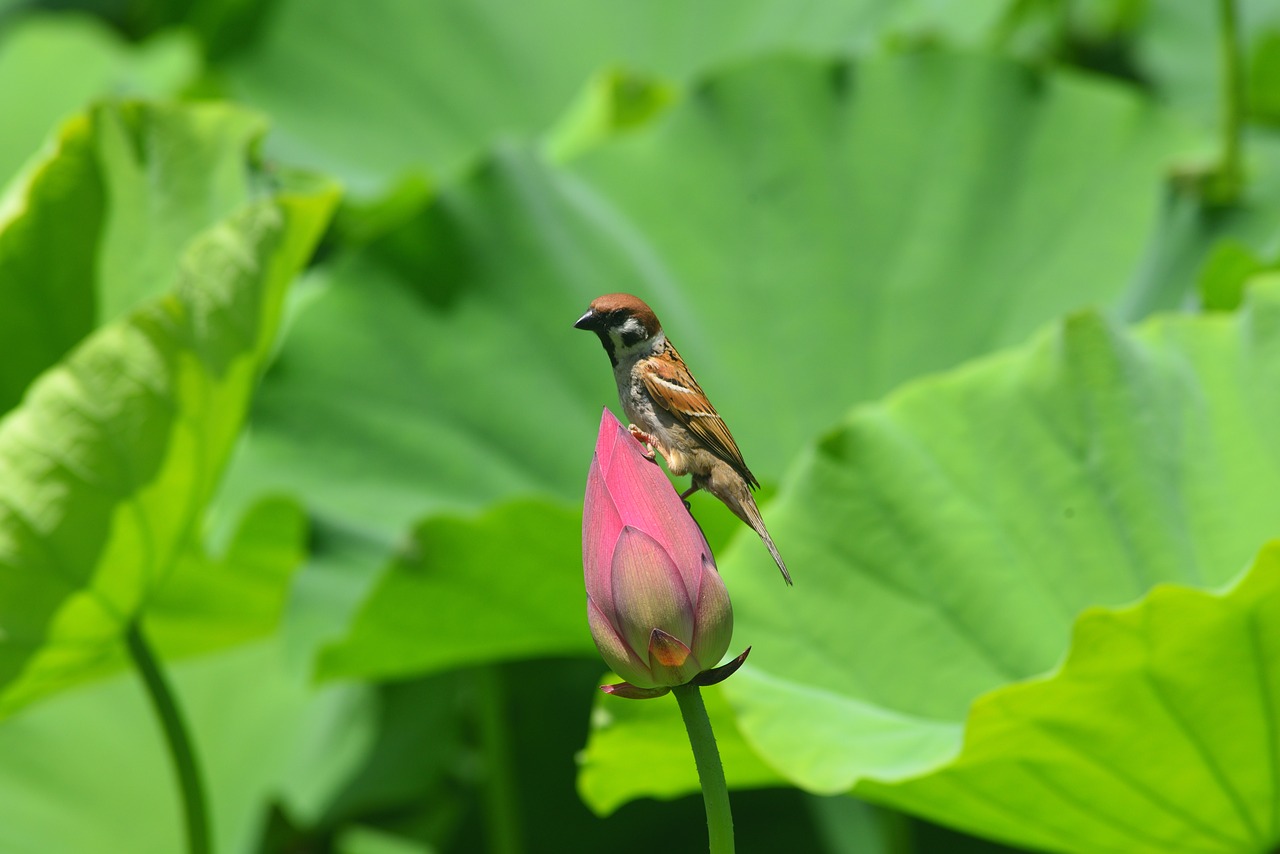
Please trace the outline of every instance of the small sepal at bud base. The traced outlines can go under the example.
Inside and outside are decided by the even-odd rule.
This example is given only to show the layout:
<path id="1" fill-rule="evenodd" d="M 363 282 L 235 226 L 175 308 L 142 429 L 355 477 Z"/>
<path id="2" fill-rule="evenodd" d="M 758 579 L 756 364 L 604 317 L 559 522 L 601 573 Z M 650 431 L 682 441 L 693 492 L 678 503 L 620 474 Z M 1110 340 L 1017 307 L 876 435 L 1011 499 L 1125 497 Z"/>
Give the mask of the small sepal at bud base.
<path id="1" fill-rule="evenodd" d="M 660 697 L 670 692 L 670 687 L 641 688 L 625 681 L 614 684 L 599 686 L 601 691 L 612 696 L 628 699 L 642 700 Z"/>
<path id="2" fill-rule="evenodd" d="M 700 673 L 687 683 L 701 687 L 706 687 L 720 683 L 737 671 L 748 657 L 752 647 L 748 647 L 742 654 L 724 665 Z M 670 691 L 671 687 L 642 688 L 627 682 L 600 686 L 600 690 L 607 694 L 627 699 L 650 699 L 662 696 Z"/>
<path id="3" fill-rule="evenodd" d="M 751 650 L 749 645 L 741 655 L 724 665 L 702 672 L 691 680 L 692 684 L 702 687 L 714 685 L 725 680 L 740 668 L 747 658 Z"/>

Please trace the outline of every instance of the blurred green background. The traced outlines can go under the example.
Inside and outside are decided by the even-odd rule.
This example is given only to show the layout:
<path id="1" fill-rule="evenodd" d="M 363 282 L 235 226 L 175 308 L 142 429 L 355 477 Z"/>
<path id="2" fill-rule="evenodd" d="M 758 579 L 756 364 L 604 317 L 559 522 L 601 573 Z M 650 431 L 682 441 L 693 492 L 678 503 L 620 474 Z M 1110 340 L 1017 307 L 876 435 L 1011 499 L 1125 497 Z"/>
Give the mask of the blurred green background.
<path id="1" fill-rule="evenodd" d="M 586 628 L 580 554 L 581 495 L 601 406 L 617 407 L 600 345 L 570 327 L 595 295 L 629 290 L 653 305 L 763 481 L 762 508 L 797 583 L 784 592 L 759 541 L 712 499 L 693 499 L 736 606 L 735 650 L 753 645 L 748 666 L 709 694 L 744 852 L 1266 851 L 1280 844 L 1280 552 L 1280 306 L 1280 4 L 1266 0 L 907 0 L 530 0 L 263 0 L 0 0 L 0 838 L 0 852 L 171 852 L 184 850 L 183 806 L 166 743 L 136 668 L 141 637 L 169 676 L 196 746 L 216 852 L 703 851 L 706 829 L 691 756 L 672 701 L 629 703 L 597 694 L 605 675 Z"/>

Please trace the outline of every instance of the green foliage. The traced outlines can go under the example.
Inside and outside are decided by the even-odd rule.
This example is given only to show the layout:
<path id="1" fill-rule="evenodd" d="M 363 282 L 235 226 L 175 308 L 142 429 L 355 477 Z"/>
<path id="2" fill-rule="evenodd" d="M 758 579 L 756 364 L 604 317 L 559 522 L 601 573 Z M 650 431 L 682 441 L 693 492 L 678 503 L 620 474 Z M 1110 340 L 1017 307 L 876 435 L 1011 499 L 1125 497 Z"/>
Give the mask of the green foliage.
<path id="1" fill-rule="evenodd" d="M 257 48 L 233 58 L 218 70 L 228 93 L 273 115 L 278 131 L 269 144 L 280 158 L 339 175 L 359 196 L 378 192 L 392 179 L 410 170 L 451 178 L 496 139 L 513 134 L 528 136 L 544 132 L 596 70 L 618 64 L 646 74 L 680 81 L 725 61 L 780 50 L 836 51 L 886 32 L 945 31 L 973 39 L 1007 0 L 980 0 L 961 9 L 920 2 L 880 3 L 873 0 L 813 4 L 803 15 L 792 15 L 770 0 L 714 0 L 692 8 L 680 0 L 659 0 L 642 6 L 562 0 L 536 0 L 514 16 L 504 0 L 404 5 L 383 0 L 355 5 L 337 0 L 281 0 Z"/>
<path id="2" fill-rule="evenodd" d="M 1155 214 L 1150 186 L 1178 140 L 1176 128 L 1122 91 L 1074 79 L 1046 80 L 1002 62 L 924 54 L 850 66 L 804 60 L 766 60 L 714 76 L 660 124 L 595 154 L 567 173 L 530 152 L 506 150 L 379 240 L 333 259 L 319 273 L 255 405 L 253 440 L 232 477 L 234 490 L 295 489 L 319 510 L 394 538 L 421 515 L 533 492 L 578 499 L 583 475 L 563 450 L 590 442 L 600 404 L 614 397 L 599 347 L 568 326 L 593 295 L 611 289 L 661 295 L 665 323 L 766 479 L 777 478 L 791 453 L 857 401 L 875 397 L 908 378 L 1017 341 L 1064 309 L 1117 300 Z M 737 376 L 749 364 L 774 399 L 767 418 L 749 419 L 757 393 Z M 765 330 L 800 345 L 758 355 L 758 336 Z M 725 158 L 722 139 L 751 141 Z M 936 116 L 945 104 L 950 119 L 939 131 Z M 687 197 L 679 207 L 670 205 L 675 187 Z M 814 365 L 847 365 L 840 371 L 808 370 Z M 951 167 L 959 151 L 967 158 L 965 169 Z"/>
<path id="3" fill-rule="evenodd" d="M 0 136 L 0 187 L 4 186 L 42 143 L 57 123 L 82 108 L 86 102 L 103 94 L 161 97 L 175 92 L 197 72 L 196 46 L 179 33 L 171 33 L 138 47 L 130 46 L 96 19 L 76 16 L 31 15 L 16 19 L 11 26 L 0 28 L 0 115 L 5 116 L 5 133 Z"/>
<path id="4" fill-rule="evenodd" d="M 1133 51 L 1142 73 L 1149 76 L 1158 95 L 1208 124 L 1217 121 L 1221 110 L 1220 98 L 1221 72 L 1216 44 L 1219 34 L 1217 19 L 1220 3 L 1158 3 L 1146 3 L 1134 32 Z M 1254 67 L 1260 52 L 1269 51 L 1267 33 L 1280 27 L 1280 9 L 1267 0 L 1240 0 L 1238 4 L 1243 28 L 1242 47 L 1249 61 L 1245 68 Z M 1264 90 L 1256 94 L 1265 101 L 1271 96 Z M 1267 82 L 1264 77 L 1255 81 L 1263 84 Z"/>
<path id="5" fill-rule="evenodd" d="M 101 670 L 116 641 L 195 544 L 201 514 L 235 440 L 252 387 L 272 341 L 286 285 L 310 251 L 333 201 L 333 193 L 282 195 L 251 204 L 194 239 L 175 266 L 172 291 L 97 331 L 33 383 L 20 405 L 0 423 L 0 500 L 6 511 L 0 522 L 3 642 L 0 646 L 0 708 L 9 711 L 40 695 L 67 687 Z M 123 142 L 118 133 L 155 128 L 162 143 L 181 144 L 185 137 L 164 131 L 167 114 L 140 106 L 99 112 L 104 123 L 95 138 Z M 40 259 L 56 252 L 20 212 L 0 234 L 16 267 L 39 268 Z M 56 154 L 38 189 L 66 174 L 61 158 L 82 158 L 88 138 L 77 121 L 65 154 Z M 83 239 L 105 252 L 112 245 L 89 232 Z M 159 290 L 148 276 L 139 289 Z M 38 197 L 27 210 L 42 210 Z"/>
<path id="6" fill-rule="evenodd" d="M 306 557 L 306 521 L 300 507 L 291 499 L 267 498 L 250 508 L 240 521 L 231 543 L 217 556 L 206 555 L 201 549 L 192 549 L 180 556 L 169 579 L 155 591 L 147 605 L 146 619 L 149 636 L 168 656 L 184 656 L 238 644 L 275 632 L 283 612 L 292 575 Z"/>
<path id="7" fill-rule="evenodd" d="M 1216 244 L 1212 252 L 1206 260 L 1199 282 L 1200 300 L 1206 310 L 1232 311 L 1238 309 L 1244 297 L 1245 289 L 1250 280 L 1268 270 L 1269 266 L 1251 252 L 1248 247 L 1235 240 L 1225 240 Z"/>
<path id="8" fill-rule="evenodd" d="M 1069 79 L 1045 84 L 1008 64 L 924 54 L 849 67 L 804 61 L 768 61 L 712 79 L 659 126 L 587 159 L 571 177 L 530 153 L 507 153 L 387 234 L 332 261 L 313 276 L 283 349 L 256 400 L 252 438 L 231 474 L 231 494 L 284 489 L 306 496 L 315 511 L 389 542 L 422 515 L 531 492 L 578 498 L 583 473 L 564 461 L 565 435 L 587 444 L 599 399 L 611 396 L 602 356 L 591 339 L 562 332 L 603 280 L 633 292 L 671 292 L 666 324 L 725 413 L 752 411 L 751 389 L 733 379 L 731 365 L 752 363 L 779 404 L 768 417 L 735 425 L 757 471 L 777 477 L 783 453 L 832 421 L 849 402 L 872 397 L 907 378 L 1019 338 L 1069 305 L 1116 299 L 1124 280 L 1100 272 L 1133 264 L 1154 211 L 1139 174 L 1149 182 L 1177 136 L 1164 121 L 1141 121 L 1149 108 L 1109 88 Z M 513 657 L 585 649 L 575 553 L 575 520 L 507 513 L 500 524 L 467 535 L 485 546 L 462 556 L 446 545 L 425 569 L 417 560 L 394 561 L 342 645 L 326 652 L 321 671 L 333 675 L 398 676 L 475 662 L 485 648 Z M 778 110 L 769 117 L 778 143 L 763 144 L 710 175 L 694 164 L 716 162 L 716 140 L 762 135 L 755 99 L 766 83 Z M 807 343 L 760 360 L 744 330 L 770 327 Z M 811 281 L 812 301 L 799 313 L 777 281 Z M 681 186 L 704 203 L 668 212 L 665 201 L 670 186 Z M 893 258 L 899 231 L 928 247 L 906 263 Z M 969 151 L 983 182 L 945 166 L 955 150 Z M 956 116 L 941 139 L 927 134 L 944 102 Z M 511 359 L 530 329 L 544 330 L 532 358 Z M 842 215 L 848 224 L 814 233 L 806 224 Z M 605 206 L 624 210 L 629 227 L 599 215 Z M 1064 132 L 1090 115 L 1088 141 Z M 813 363 L 850 365 L 835 375 L 806 369 Z M 420 613 L 460 615 L 422 628 Z M 761 192 L 776 215 L 755 222 Z M 412 538 L 424 555 L 436 550 L 420 529 Z M 705 251 L 707 242 L 724 247 L 731 263 Z M 1093 206 L 1103 192 L 1109 201 L 1104 217 Z M 1013 294 L 1002 284 L 1014 276 L 1024 284 Z M 938 180 L 915 174 L 933 162 Z M 946 314 L 922 310 L 928 304 L 948 304 Z M 513 609 L 503 589 L 522 591 Z M 697 283 L 676 296 L 675 282 Z M 531 548 L 558 536 L 560 546 Z"/>
<path id="9" fill-rule="evenodd" d="M 579 790 L 584 800 L 601 814 L 608 814 L 637 796 L 638 791 L 649 797 L 670 799 L 689 793 L 692 775 L 693 788 L 697 786 L 696 774 L 689 761 L 687 740 L 683 732 L 679 709 L 674 702 L 619 701 L 601 694 L 596 701 L 591 740 L 580 761 Z M 730 787 L 737 788 L 777 786 L 785 779 L 765 765 L 742 737 L 731 709 L 719 685 L 702 690 Z M 620 772 L 627 758 L 645 756 L 645 773 L 640 789 L 632 776 Z M 606 673 L 599 684 L 617 683 L 618 677 Z"/>
<path id="10" fill-rule="evenodd" d="M 1280 547 L 1267 546 L 1242 582 L 1224 595 L 1162 584 L 1137 606 L 1117 611 L 1089 609 L 1077 621 L 1067 659 L 1050 677 L 998 690 L 975 701 L 967 722 L 965 748 L 940 774 L 907 782 L 892 794 L 871 783 L 863 792 L 904 807 L 1036 847 L 1163 852 L 1176 849 L 1214 851 L 1270 850 L 1276 844 L 1280 807 L 1275 788 L 1278 735 L 1273 711 L 1279 698 L 1280 647 L 1272 628 L 1280 617 Z M 988 793 L 1006 793 L 994 810 Z"/>
<path id="11" fill-rule="evenodd" d="M 570 324 L 596 294 L 630 290 L 651 302 L 766 484 L 760 504 L 797 583 L 783 591 L 758 539 L 711 497 L 691 498 L 736 604 L 735 650 L 754 646 L 744 669 L 706 693 L 733 794 L 741 851 L 1011 851 L 993 841 L 1059 851 L 1258 851 L 1276 847 L 1278 548 L 1280 382 L 1280 137 L 1275 136 L 1278 8 L 1273 2 L 724 0 L 342 3 L 331 0 L 37 0 L 0 6 L 0 502 L 0 850 L 170 852 L 181 848 L 181 806 L 156 724 L 118 639 L 140 623 L 172 678 L 207 779 L 217 852 L 620 850 L 699 850 L 706 834 L 689 747 L 671 698 L 630 703 L 603 695 L 584 617 L 579 504 L 600 408 L 616 401 L 604 354 Z M 1238 5 L 1239 41 L 1230 52 L 1219 20 Z"/>
<path id="12" fill-rule="evenodd" d="M 91 684 L 27 708 L 0 726 L 0 792 L 4 793 L 5 822 L 0 823 L 0 850 L 11 852 L 60 851 L 96 854 L 131 852 L 174 852 L 183 850 L 180 811 L 172 771 L 138 680 L 114 679 Z M 367 751 L 376 717 L 360 691 L 344 686 L 318 694 L 286 662 L 278 644 L 266 640 L 172 664 L 170 671 L 199 746 L 213 809 L 214 835 L 223 850 L 254 851 L 262 822 L 263 805 L 288 790 L 307 795 L 297 778 L 303 777 L 313 797 L 330 797 Z M 68 813 L 68 795 L 74 796 L 75 814 Z"/>
<path id="13" fill-rule="evenodd" d="M 585 603 L 579 566 L 581 512 L 537 502 L 524 502 L 500 506 L 476 521 L 436 517 L 416 527 L 408 548 L 393 561 L 355 619 L 347 637 L 324 651 L 317 665 L 322 676 L 392 676 L 433 671 L 489 661 L 593 651 L 585 624 Z"/>
<path id="14" fill-rule="evenodd" d="M 133 104 L 99 106 L 65 124 L 49 157 L 33 168 L 27 186 L 15 188 L 8 202 L 15 214 L 0 229 L 0 331 L 10 348 L 0 370 L 0 412 L 12 408 L 34 377 L 48 368 L 98 325 L 115 319 L 143 300 L 160 294 L 176 279 L 188 243 L 198 234 L 250 201 L 249 173 L 245 166 L 247 151 L 264 130 L 261 116 L 224 106 L 172 107 Z"/>
<path id="15" fill-rule="evenodd" d="M 1253 62 L 1250 67 L 1249 87 L 1250 109 L 1259 122 L 1265 122 L 1271 125 L 1280 125 L 1280 23 L 1276 28 L 1264 33 L 1258 42 Z"/>

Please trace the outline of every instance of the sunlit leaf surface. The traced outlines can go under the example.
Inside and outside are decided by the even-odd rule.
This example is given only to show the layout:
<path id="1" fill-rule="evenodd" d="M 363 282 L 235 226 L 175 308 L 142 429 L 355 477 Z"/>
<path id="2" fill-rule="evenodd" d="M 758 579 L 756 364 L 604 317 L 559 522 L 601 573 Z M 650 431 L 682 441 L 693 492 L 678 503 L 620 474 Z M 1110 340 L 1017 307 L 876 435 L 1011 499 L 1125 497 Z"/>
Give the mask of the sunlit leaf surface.
<path id="1" fill-rule="evenodd" d="M 280 0 L 271 25 L 252 50 L 236 55 L 220 68 L 229 91 L 240 100 L 270 112 L 279 124 L 270 148 L 289 161 L 324 170 L 343 178 L 357 194 L 375 193 L 407 170 L 451 177 L 496 141 L 516 135 L 535 136 L 549 128 L 596 72 L 616 68 L 679 81 L 715 65 L 769 52 L 827 52 L 868 48 L 884 33 L 949 33 L 966 42 L 977 41 L 1008 1 L 1000 0 L 947 4 L 909 0 L 887 4 L 864 0 L 804 3 L 801 7 L 781 7 L 767 0 L 706 0 L 693 7 L 681 0 L 652 0 L 642 6 L 581 0 L 536 0 L 522 5 L 519 15 L 503 0 L 409 4 L 380 0 L 354 5 L 336 0 Z"/>
<path id="2" fill-rule="evenodd" d="M 4 133 L 0 135 L 0 189 L 10 182 L 62 120 L 86 107 L 92 99 L 104 96 L 162 97 L 170 95 L 196 73 L 198 47 L 185 34 L 171 33 L 133 47 L 102 22 L 85 15 L 29 13 L 17 15 L 0 28 L 0 115 L 4 115 Z M 0 2 L 0 17 L 5 12 Z"/>
<path id="3" fill-rule="evenodd" d="M 593 649 L 585 621 L 586 607 L 580 555 L 581 511 L 538 502 L 519 502 L 500 506 L 477 519 L 433 518 L 415 528 L 410 544 L 398 554 L 360 610 L 346 639 L 326 649 L 319 662 L 324 676 L 387 675 L 433 671 L 486 661 L 572 653 L 590 654 Z"/>
<path id="4" fill-rule="evenodd" d="M 335 199 L 331 189 L 307 193 L 285 193 L 248 205 L 191 241 L 169 283 L 173 290 L 97 331 L 34 383 L 20 404 L 0 424 L 0 709 L 9 711 L 37 696 L 61 689 L 100 669 L 103 660 L 116 652 L 114 643 L 197 541 L 200 521 L 240 427 L 251 392 L 275 334 L 285 288 L 309 254 Z M 116 129 L 134 130 L 170 120 L 172 113 L 139 107 L 112 114 Z M 15 262 L 36 270 L 49 247 L 17 238 L 10 246 Z M 23 230 L 40 203 L 6 223 L 2 238 Z M 157 142 L 181 143 L 183 136 L 158 133 Z"/>
<path id="5" fill-rule="evenodd" d="M 132 103 L 101 105 L 66 122 L 47 158 L 33 166 L 26 184 L 15 186 L 0 207 L 0 336 L 5 342 L 5 358 L 0 361 L 0 413 L 12 407 L 35 376 L 56 362 L 92 330 L 119 317 L 142 300 L 160 295 L 176 279 L 187 244 L 199 233 L 246 204 L 252 196 L 247 152 L 265 129 L 261 115 L 222 105 L 194 107 L 155 106 Z"/>

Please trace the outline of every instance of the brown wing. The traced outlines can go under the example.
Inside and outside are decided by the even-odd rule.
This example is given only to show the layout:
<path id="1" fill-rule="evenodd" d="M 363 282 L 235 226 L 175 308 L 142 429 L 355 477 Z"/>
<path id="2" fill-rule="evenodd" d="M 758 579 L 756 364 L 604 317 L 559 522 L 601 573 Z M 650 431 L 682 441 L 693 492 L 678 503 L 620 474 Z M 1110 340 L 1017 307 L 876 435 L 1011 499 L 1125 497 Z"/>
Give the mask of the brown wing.
<path id="1" fill-rule="evenodd" d="M 753 489 L 759 485 L 746 465 L 741 452 L 724 421 L 718 414 L 673 346 L 667 341 L 662 358 L 649 359 L 642 373 L 647 391 L 656 403 L 672 414 L 675 419 L 693 433 L 711 452 L 734 468 Z"/>

